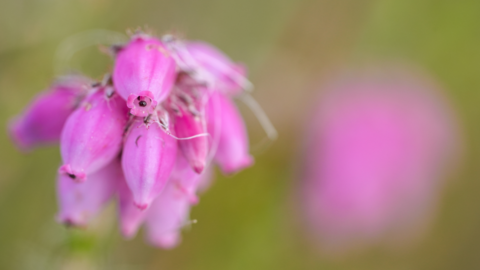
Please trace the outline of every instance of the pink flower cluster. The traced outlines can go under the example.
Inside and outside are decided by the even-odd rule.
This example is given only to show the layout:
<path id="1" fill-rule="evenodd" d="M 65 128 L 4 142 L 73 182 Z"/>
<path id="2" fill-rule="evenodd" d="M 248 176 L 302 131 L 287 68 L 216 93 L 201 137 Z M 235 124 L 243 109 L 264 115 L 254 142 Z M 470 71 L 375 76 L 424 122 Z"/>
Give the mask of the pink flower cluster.
<path id="1" fill-rule="evenodd" d="M 206 187 L 210 180 L 212 159 L 228 175 L 251 165 L 253 160 L 249 153 L 247 132 L 242 118 L 231 98 L 250 86 L 243 66 L 235 63 L 215 48 L 205 43 L 185 41 L 165 35 L 162 40 L 137 32 L 126 45 L 115 48 L 115 62 L 112 74 L 100 83 L 92 83 L 89 79 L 78 76 L 63 77 L 47 91 L 35 99 L 23 114 L 12 121 L 9 128 L 13 139 L 22 149 L 27 150 L 43 144 L 59 142 L 63 162 L 58 171 L 57 191 L 60 208 L 58 220 L 63 223 L 75 226 L 85 226 L 113 196 L 118 196 L 120 227 L 125 237 L 133 237 L 140 226 L 144 223 L 147 230 L 148 240 L 156 246 L 167 248 L 175 246 L 180 240 L 180 230 L 188 221 L 190 207 L 198 202 L 197 193 Z"/>

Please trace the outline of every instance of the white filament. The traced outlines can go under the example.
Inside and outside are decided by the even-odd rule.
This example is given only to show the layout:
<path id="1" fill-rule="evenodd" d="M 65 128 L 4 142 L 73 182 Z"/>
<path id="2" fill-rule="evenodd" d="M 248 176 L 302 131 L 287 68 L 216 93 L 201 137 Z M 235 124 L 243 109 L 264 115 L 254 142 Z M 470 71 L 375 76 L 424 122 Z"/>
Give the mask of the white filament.
<path id="1" fill-rule="evenodd" d="M 188 140 L 193 139 L 199 137 L 210 136 L 210 134 L 208 133 L 202 133 L 187 137 L 181 138 L 177 137 L 171 133 L 169 129 L 165 126 L 160 123 L 158 120 L 153 123 L 157 123 L 166 133 L 168 135 L 177 140 Z"/>
<path id="2" fill-rule="evenodd" d="M 278 135 L 277 131 L 266 114 L 261 107 L 257 102 L 249 93 L 243 92 L 239 97 L 240 100 L 253 112 L 266 134 L 266 136 L 257 144 L 253 147 L 254 151 L 258 151 L 270 145 L 273 141 L 277 139 Z"/>
<path id="3" fill-rule="evenodd" d="M 179 140 L 188 140 L 193 139 L 199 137 L 210 136 L 210 134 L 208 133 L 203 133 L 197 134 L 193 136 L 182 138 L 177 137 L 170 133 L 170 132 L 166 133 L 171 136 L 173 138 Z"/>

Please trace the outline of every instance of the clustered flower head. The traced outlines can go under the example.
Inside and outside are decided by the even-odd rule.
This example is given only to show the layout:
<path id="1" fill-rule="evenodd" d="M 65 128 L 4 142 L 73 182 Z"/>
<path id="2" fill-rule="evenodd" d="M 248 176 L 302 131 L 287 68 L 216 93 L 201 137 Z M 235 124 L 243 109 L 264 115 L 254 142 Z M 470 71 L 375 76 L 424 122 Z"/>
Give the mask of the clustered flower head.
<path id="1" fill-rule="evenodd" d="M 12 120 L 9 127 L 12 138 L 21 149 L 28 150 L 40 145 L 60 142 L 62 163 L 58 170 L 57 190 L 59 205 L 58 221 L 68 225 L 83 227 L 93 218 L 112 197 L 118 196 L 120 228 L 126 238 L 133 237 L 141 225 L 145 223 L 147 238 L 152 244 L 164 248 L 174 247 L 180 240 L 180 230 L 188 221 L 190 207 L 198 202 L 197 193 L 206 188 L 211 180 L 211 160 L 219 165 L 224 173 L 231 174 L 251 165 L 253 160 L 249 153 L 248 139 L 244 121 L 231 98 L 251 87 L 243 65 L 235 63 L 216 48 L 206 43 L 181 40 L 169 34 L 160 39 L 137 31 L 128 43 L 112 48 L 115 60 L 113 71 L 102 82 L 94 83 L 90 79 L 79 76 L 67 76 L 60 79 L 48 90 L 36 98 L 22 115 Z"/>

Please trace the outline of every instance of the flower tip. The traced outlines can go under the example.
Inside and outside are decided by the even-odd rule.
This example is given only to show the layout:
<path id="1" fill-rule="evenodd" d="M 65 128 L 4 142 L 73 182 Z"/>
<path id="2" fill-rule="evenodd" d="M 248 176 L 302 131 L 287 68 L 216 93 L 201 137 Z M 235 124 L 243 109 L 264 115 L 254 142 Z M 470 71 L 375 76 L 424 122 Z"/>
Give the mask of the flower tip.
<path id="1" fill-rule="evenodd" d="M 132 239 L 136 236 L 137 230 L 132 226 L 122 226 L 121 228 L 121 232 L 124 238 L 128 240 Z"/>
<path id="2" fill-rule="evenodd" d="M 138 203 L 136 202 L 134 203 L 137 208 L 143 211 L 147 209 L 149 205 L 150 204 L 144 203 Z"/>
<path id="3" fill-rule="evenodd" d="M 59 216 L 61 215 L 57 216 L 57 222 L 61 223 L 63 225 L 68 228 L 84 228 L 86 227 L 86 223 L 82 220 L 78 218 L 70 216 Z"/>
<path id="4" fill-rule="evenodd" d="M 176 232 L 174 233 L 169 233 L 158 236 L 154 238 L 149 239 L 149 242 L 154 246 L 159 248 L 168 249 L 172 249 L 179 245 L 181 239 L 178 233 Z"/>
<path id="5" fill-rule="evenodd" d="M 144 117 L 152 113 L 155 109 L 157 105 L 157 101 L 155 99 L 153 95 L 150 91 L 142 91 L 138 95 L 134 94 L 130 94 L 128 97 L 127 102 L 127 107 L 130 108 L 130 113 L 133 115 L 140 117 Z"/>
<path id="6" fill-rule="evenodd" d="M 11 139 L 21 151 L 25 152 L 29 152 L 31 150 L 31 146 L 27 141 L 22 134 L 20 126 L 20 120 L 17 118 L 11 119 L 8 125 L 8 132 Z"/>
<path id="7" fill-rule="evenodd" d="M 191 205 L 195 205 L 199 203 L 199 199 L 197 195 L 193 194 L 190 196 L 189 197 L 189 201 Z"/>
<path id="8" fill-rule="evenodd" d="M 221 168 L 224 173 L 228 175 L 232 175 L 240 171 L 253 165 L 254 164 L 254 160 L 253 157 L 249 156 L 246 156 L 242 161 L 235 164 L 230 164 L 222 166 L 222 168 Z"/>
<path id="9" fill-rule="evenodd" d="M 201 174 L 203 171 L 205 167 L 205 164 L 203 162 L 199 162 L 197 163 L 192 165 L 193 169 L 197 174 Z"/>
<path id="10" fill-rule="evenodd" d="M 71 168 L 70 164 L 64 164 L 59 168 L 58 173 L 67 175 L 73 180 L 76 182 L 82 183 L 83 182 L 86 180 L 86 174 L 83 172 L 76 172 Z"/>

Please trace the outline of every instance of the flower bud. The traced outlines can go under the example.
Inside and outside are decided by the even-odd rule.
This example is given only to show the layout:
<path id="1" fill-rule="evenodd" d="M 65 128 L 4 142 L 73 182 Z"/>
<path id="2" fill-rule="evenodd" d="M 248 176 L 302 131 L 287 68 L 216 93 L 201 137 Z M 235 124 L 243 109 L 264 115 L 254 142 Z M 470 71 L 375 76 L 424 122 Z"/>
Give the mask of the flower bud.
<path id="1" fill-rule="evenodd" d="M 122 165 L 124 170 L 126 181 L 132 192 L 135 205 L 141 209 L 146 209 L 151 202 L 161 193 L 166 184 L 175 163 L 177 148 L 177 141 L 164 130 L 158 123 L 158 119 L 153 115 L 149 117 L 151 122 L 146 122 L 136 119 L 128 131 L 124 145 L 122 157 Z"/>
<path id="2" fill-rule="evenodd" d="M 27 151 L 35 147 L 40 145 L 57 143 L 60 139 L 61 132 L 68 117 L 80 103 L 83 98 L 86 94 L 90 83 L 89 79 L 79 76 L 67 76 L 54 83 L 50 89 L 38 95 L 21 115 L 12 120 L 9 126 L 9 131 L 13 140 L 23 150 Z"/>
<path id="3" fill-rule="evenodd" d="M 216 150 L 214 158 L 216 162 L 221 168 L 223 172 L 229 174 L 234 173 L 253 164 L 253 159 L 249 153 L 249 145 L 247 131 L 241 115 L 233 102 L 227 97 L 219 93 L 213 93 L 208 103 L 207 110 L 208 131 L 212 135 L 214 144 L 216 144 Z"/>
<path id="4" fill-rule="evenodd" d="M 104 87 L 102 86 L 87 97 L 80 107 L 73 112 L 68 119 L 62 132 L 60 149 L 63 161 L 63 165 L 59 168 L 59 173 L 65 174 L 77 181 L 81 181 L 85 180 L 87 175 L 96 171 L 112 161 L 120 152 L 122 144 L 122 138 L 125 126 L 128 119 L 127 109 L 123 100 L 108 86 Z"/>
<path id="5" fill-rule="evenodd" d="M 118 93 L 127 101 L 127 105 L 130 109 L 130 113 L 136 116 L 144 117 L 153 112 L 157 105 L 167 97 L 175 80 L 176 73 L 176 64 L 169 52 L 160 41 L 155 38 L 144 35 L 140 35 L 135 37 L 124 47 L 117 53 L 113 75 L 114 84 Z"/>
<path id="6" fill-rule="evenodd" d="M 58 175 L 57 186 L 57 193 L 60 211 L 57 217 L 58 221 L 67 225 L 83 227 L 87 225 L 90 220 L 99 212 L 112 196 L 116 189 L 117 184 L 121 181 L 122 176 L 122 172 L 119 160 L 115 160 L 96 172 L 91 174 L 87 181 L 80 183 L 71 180 L 69 176 L 64 174 Z"/>
<path id="7" fill-rule="evenodd" d="M 181 151 L 195 172 L 200 173 L 202 172 L 205 166 L 208 152 L 208 136 L 202 136 L 207 134 L 205 119 L 204 105 L 196 106 L 194 101 L 186 93 L 180 93 L 180 96 L 172 96 L 167 104 L 171 112 L 172 121 L 175 131 L 176 136 L 179 138 L 178 144 Z"/>
<path id="8" fill-rule="evenodd" d="M 251 89 L 252 85 L 246 78 L 246 69 L 244 65 L 235 63 L 227 56 L 217 48 L 207 43 L 201 42 L 190 42 L 186 44 L 189 55 L 193 58 L 202 70 L 213 83 L 212 87 L 217 90 L 221 91 L 225 94 L 235 95 L 246 89 Z"/>

